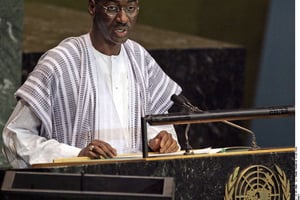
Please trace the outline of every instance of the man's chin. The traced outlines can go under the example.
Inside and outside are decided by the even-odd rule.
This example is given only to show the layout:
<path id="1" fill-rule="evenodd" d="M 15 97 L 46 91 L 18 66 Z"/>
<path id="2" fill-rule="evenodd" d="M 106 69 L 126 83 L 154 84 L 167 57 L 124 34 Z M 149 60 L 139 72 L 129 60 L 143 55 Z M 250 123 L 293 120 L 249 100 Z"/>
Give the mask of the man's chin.
<path id="1" fill-rule="evenodd" d="M 128 40 L 128 37 L 124 38 L 117 38 L 113 40 L 115 44 L 120 45 L 124 43 Z"/>

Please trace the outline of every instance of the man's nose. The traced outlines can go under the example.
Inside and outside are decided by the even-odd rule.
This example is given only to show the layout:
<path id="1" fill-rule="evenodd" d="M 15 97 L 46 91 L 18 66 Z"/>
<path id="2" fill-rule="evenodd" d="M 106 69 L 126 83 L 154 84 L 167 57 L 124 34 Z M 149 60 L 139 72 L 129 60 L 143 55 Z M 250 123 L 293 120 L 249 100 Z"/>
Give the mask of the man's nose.
<path id="1" fill-rule="evenodd" d="M 124 9 L 120 9 L 120 10 L 117 15 L 117 18 L 118 22 L 125 24 L 126 23 L 129 21 L 129 18 L 127 14 Z"/>

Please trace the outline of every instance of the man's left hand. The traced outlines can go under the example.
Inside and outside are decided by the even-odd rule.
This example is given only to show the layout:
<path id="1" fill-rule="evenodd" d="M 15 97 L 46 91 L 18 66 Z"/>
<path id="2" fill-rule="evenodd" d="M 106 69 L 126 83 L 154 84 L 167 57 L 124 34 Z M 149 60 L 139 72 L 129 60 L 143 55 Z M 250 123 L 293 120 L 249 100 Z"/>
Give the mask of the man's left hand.
<path id="1" fill-rule="evenodd" d="M 179 146 L 177 142 L 172 136 L 172 134 L 171 134 L 166 131 L 161 131 L 159 134 L 149 141 L 149 146 L 154 152 L 167 153 L 175 152 L 179 150 Z"/>

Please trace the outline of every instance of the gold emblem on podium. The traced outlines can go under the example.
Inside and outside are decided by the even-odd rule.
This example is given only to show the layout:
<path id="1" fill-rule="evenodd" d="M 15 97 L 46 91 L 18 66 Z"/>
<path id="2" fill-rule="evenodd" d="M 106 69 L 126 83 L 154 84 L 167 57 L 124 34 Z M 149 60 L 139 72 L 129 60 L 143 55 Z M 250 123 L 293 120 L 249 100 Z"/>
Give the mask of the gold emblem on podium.
<path id="1" fill-rule="evenodd" d="M 273 171 L 268 167 L 261 165 L 254 165 L 245 169 L 240 172 L 240 167 L 236 167 L 233 172 L 230 176 L 228 181 L 225 187 L 225 193 L 224 200 L 290 200 L 290 181 L 286 177 L 285 173 L 276 164 Z"/>

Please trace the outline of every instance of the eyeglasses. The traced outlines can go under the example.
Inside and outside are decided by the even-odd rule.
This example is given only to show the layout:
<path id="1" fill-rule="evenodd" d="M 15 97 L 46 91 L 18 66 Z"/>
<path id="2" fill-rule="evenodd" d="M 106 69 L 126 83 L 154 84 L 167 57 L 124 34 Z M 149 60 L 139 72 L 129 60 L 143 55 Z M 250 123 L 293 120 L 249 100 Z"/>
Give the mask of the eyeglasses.
<path id="1" fill-rule="evenodd" d="M 106 14 L 111 17 L 115 17 L 121 10 L 124 10 L 128 17 L 135 17 L 138 13 L 139 10 L 139 6 L 133 5 L 126 6 L 124 7 L 120 7 L 116 5 L 111 5 L 107 6 L 101 5 L 103 9 L 104 9 Z"/>

